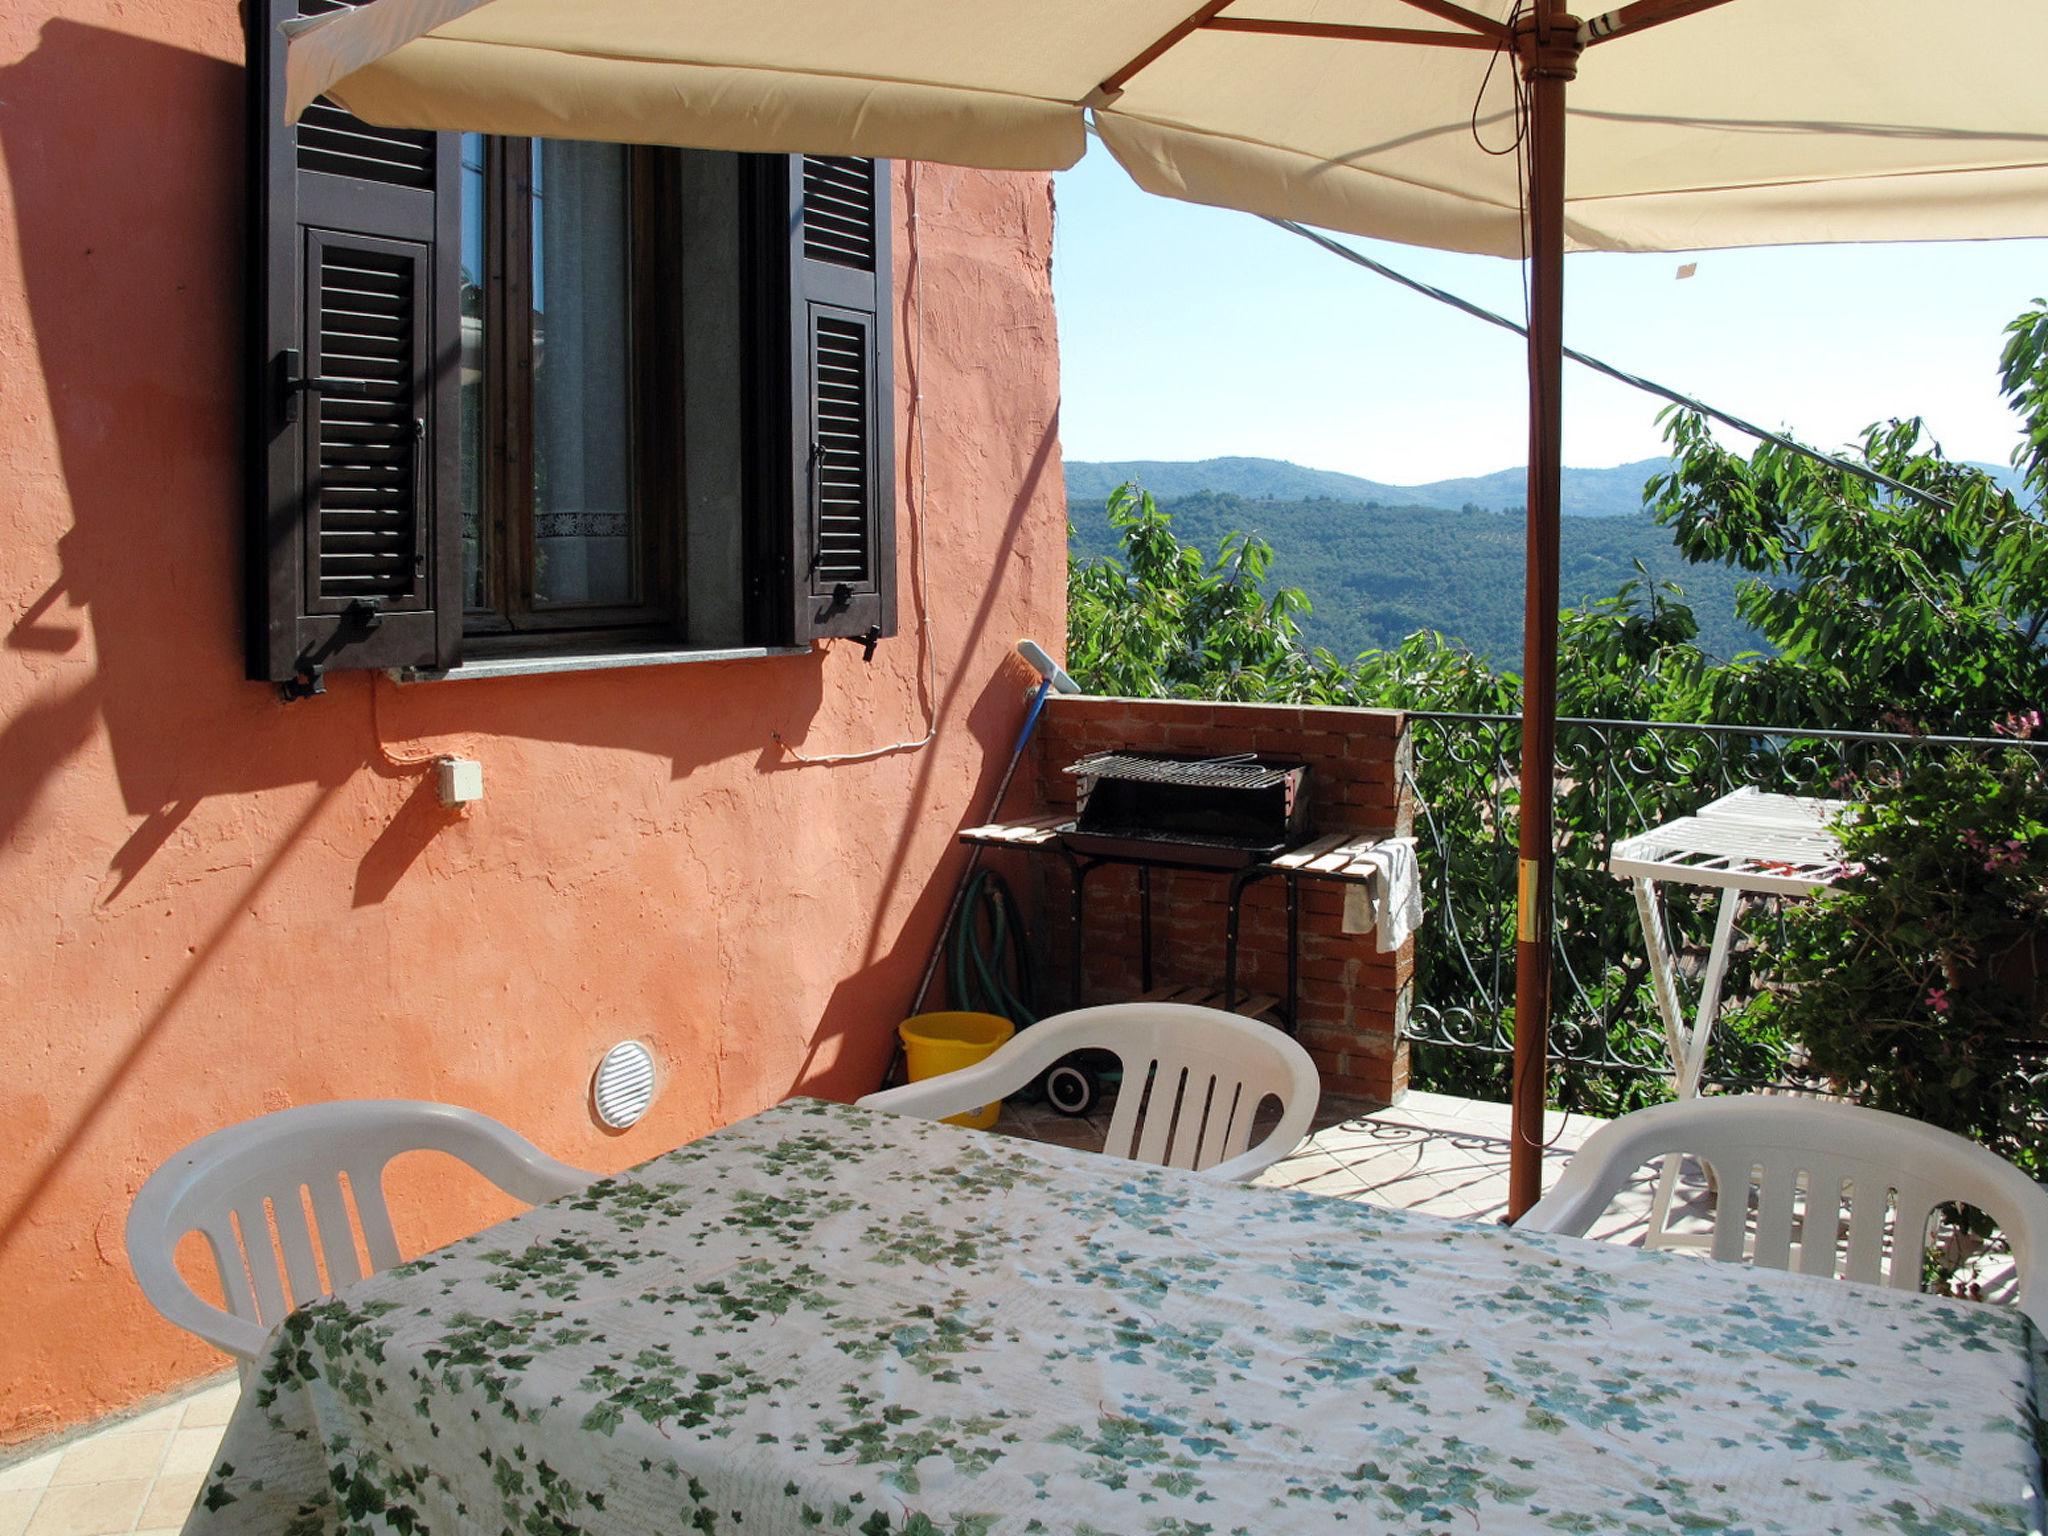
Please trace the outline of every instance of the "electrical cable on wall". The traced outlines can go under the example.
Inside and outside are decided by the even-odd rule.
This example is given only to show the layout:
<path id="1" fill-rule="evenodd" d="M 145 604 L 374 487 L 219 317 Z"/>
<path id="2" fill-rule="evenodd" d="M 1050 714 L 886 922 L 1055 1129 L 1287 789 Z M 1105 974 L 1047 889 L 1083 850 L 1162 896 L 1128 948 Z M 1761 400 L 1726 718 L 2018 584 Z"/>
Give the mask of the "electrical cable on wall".
<path id="1" fill-rule="evenodd" d="M 915 441 L 917 468 L 914 492 L 907 497 L 910 515 L 912 586 L 925 665 L 925 733 L 920 737 L 858 752 L 807 755 L 787 742 L 778 730 L 772 738 L 788 761 L 805 767 L 863 762 L 898 753 L 922 750 L 936 738 L 938 705 L 938 681 L 935 638 L 932 624 L 928 588 L 928 553 L 924 536 L 928 485 L 925 418 L 923 409 L 925 296 L 918 188 L 920 163 L 911 160 L 906 169 L 907 223 L 914 309 L 911 352 L 913 374 L 908 431 Z"/>
<path id="2" fill-rule="evenodd" d="M 371 724 L 374 742 L 385 764 L 393 769 L 406 772 L 422 770 L 433 766 L 447 754 L 440 752 L 431 752 L 424 756 L 396 753 L 387 746 L 381 726 L 379 700 L 383 673 L 372 670 L 369 675 Z"/>

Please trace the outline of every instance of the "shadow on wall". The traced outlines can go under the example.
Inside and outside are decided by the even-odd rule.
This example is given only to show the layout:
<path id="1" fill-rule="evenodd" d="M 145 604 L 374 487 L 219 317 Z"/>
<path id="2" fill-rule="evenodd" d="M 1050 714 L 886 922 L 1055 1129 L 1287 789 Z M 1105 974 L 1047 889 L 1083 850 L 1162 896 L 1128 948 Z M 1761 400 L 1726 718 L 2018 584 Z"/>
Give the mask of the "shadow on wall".
<path id="1" fill-rule="evenodd" d="M 946 850 L 908 912 L 888 933 L 880 916 L 870 930 L 859 968 L 840 982 L 827 1002 L 790 1092 L 853 1098 L 877 1088 L 893 1051 L 895 1019 L 876 1021 L 872 1001 L 877 994 L 902 997 L 906 1013 L 914 1004 L 912 995 L 969 854 L 955 843 Z M 1022 692 L 1037 680 L 1021 661 L 997 669 L 965 712 L 966 727 L 981 749 L 975 781 L 964 801 L 962 826 L 973 825 L 999 812 L 990 802 L 1006 768 L 1023 717 Z M 1010 507 L 990 568 L 999 574 L 1009 564 L 1038 490 L 1059 449 L 1057 418 L 1048 421 Z M 904 876 L 916 830 L 933 793 L 934 754 L 926 753 L 920 763 L 899 836 L 879 884 L 884 900 Z M 998 580 L 986 582 L 958 654 L 973 655 L 985 641 L 999 590 Z M 973 678 L 957 668 L 938 700 L 939 718 L 946 719 Z M 943 987 L 942 976 L 934 982 L 936 996 Z M 1062 652 L 1064 637 L 1052 637 Z"/>
<path id="2" fill-rule="evenodd" d="M 378 747 L 369 677 L 338 677 L 327 699 L 289 707 L 242 675 L 241 515 L 245 71 L 235 62 L 60 18 L 43 25 L 33 50 L 0 68 L 0 149 L 13 199 L 34 359 L 11 354 L 18 411 L 31 411 L 39 368 L 57 460 L 19 478 L 10 525 L 29 537 L 5 554 L 16 580 L 47 569 L 46 530 L 70 523 L 56 542 L 57 572 L 0 638 L 24 702 L 0 723 L 0 886 L 20 874 L 14 833 L 62 794 L 75 760 L 107 758 L 132 827 L 101 873 L 93 906 L 112 918 L 167 892 L 169 874 L 152 866 L 203 802 L 303 787 L 311 792 L 253 805 L 242 865 L 181 886 L 178 903 L 210 912 L 137 1000 L 123 1050 L 100 1059 L 74 1105 L 53 1104 L 34 1168 L 9 1169 L 20 1203 L 0 1213 L 0 1249 L 15 1236 L 47 1179 L 107 1117 L 134 1109 L 123 1093 L 139 1062 L 178 1039 L 166 1029 L 345 785 L 364 770 L 392 779 L 382 831 L 362 849 L 352 896 L 359 907 L 385 900 L 450 821 Z M 386 728 L 395 735 L 484 734 L 620 749 L 666 760 L 675 779 L 722 759 L 775 767 L 769 731 L 799 737 L 822 697 L 823 659 L 815 655 L 764 662 L 386 691 Z M 88 827 L 74 858 L 92 857 L 100 825 Z"/>
<path id="3" fill-rule="evenodd" d="M 327 700 L 285 707 L 270 688 L 243 680 L 241 571 L 245 142 L 245 70 L 214 57 L 79 23 L 51 20 L 31 53 L 0 70 L 0 142 L 16 204 L 30 315 L 73 526 L 58 541 L 62 571 L 13 624 L 4 645 L 35 660 L 51 685 L 0 729 L 0 844 L 23 822 L 59 770 L 104 728 L 126 810 L 144 819 L 111 863 L 114 891 L 134 881 L 201 800 L 299 784 L 337 785 L 365 766 L 385 771 L 362 687 L 340 677 Z M 734 665 L 775 667 L 773 714 L 689 707 L 711 680 L 678 675 L 727 668 L 652 669 L 609 677 L 396 691 L 387 726 L 400 735 L 451 732 L 505 735 L 623 749 L 667 758 L 677 779 L 710 762 L 761 751 L 772 727 L 796 737 L 822 697 L 820 657 Z M 93 659 L 83 661 L 84 631 L 69 613 L 89 614 Z"/>
<path id="4" fill-rule="evenodd" d="M 94 907 L 113 920 L 192 873 L 178 834 L 208 800 L 293 795 L 253 801 L 241 866 L 180 887 L 179 902 L 207 913 L 149 981 L 120 1051 L 95 1060 L 90 1086 L 73 1105 L 55 1105 L 33 1169 L 14 1170 L 21 1203 L 0 1213 L 0 1249 L 16 1235 L 42 1183 L 114 1114 L 133 1110 L 129 1084 L 141 1062 L 182 1040 L 173 1022 L 305 840 L 349 837 L 336 793 L 366 770 L 392 782 L 369 795 L 377 830 L 363 832 L 350 899 L 360 909 L 388 900 L 452 823 L 414 766 L 395 766 L 379 742 L 370 677 L 337 675 L 326 699 L 290 706 L 242 675 L 241 518 L 245 72 L 238 63 L 61 18 L 44 24 L 32 51 L 0 69 L 0 149 L 13 194 L 35 362 L 11 356 L 17 379 L 40 367 L 57 462 L 23 478 L 15 524 L 31 537 L 10 555 L 16 578 L 47 569 L 43 530 L 70 523 L 56 543 L 57 572 L 0 638 L 7 665 L 34 687 L 0 729 L 0 881 L 6 878 L 10 837 L 61 794 L 72 763 L 106 759 L 131 826 L 100 874 Z M 770 743 L 773 731 L 800 743 L 824 696 L 826 661 L 818 654 L 774 660 L 406 688 L 377 683 L 390 739 L 486 737 L 568 744 L 664 759 L 674 781 L 727 761 L 762 775 L 797 771 Z M 932 805 L 960 792 L 927 752 L 873 833 L 886 846 L 860 953 L 818 1019 L 796 1089 L 851 1095 L 871 1088 L 894 1021 L 874 1018 L 875 997 L 909 998 L 964 855 L 952 848 L 908 905 L 895 901 Z M 1002 669 L 944 678 L 938 709 L 981 746 L 967 809 L 983 813 L 1021 719 L 1022 676 Z M 1046 425 L 1000 533 L 973 556 L 987 573 L 1008 567 L 1057 450 L 1056 426 Z M 999 590 L 987 580 L 971 618 L 945 624 L 949 656 L 987 655 Z"/>

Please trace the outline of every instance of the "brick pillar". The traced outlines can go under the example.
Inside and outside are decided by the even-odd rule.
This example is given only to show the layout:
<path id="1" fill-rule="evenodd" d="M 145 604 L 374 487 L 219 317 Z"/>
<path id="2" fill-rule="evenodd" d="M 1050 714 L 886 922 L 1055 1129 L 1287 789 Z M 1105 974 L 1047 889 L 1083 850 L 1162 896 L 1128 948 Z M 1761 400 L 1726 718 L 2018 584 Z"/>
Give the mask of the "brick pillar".
<path id="1" fill-rule="evenodd" d="M 1072 811 L 1075 787 L 1064 766 L 1091 752 L 1113 747 L 1204 755 L 1246 752 L 1308 763 L 1313 831 L 1409 832 L 1414 808 L 1406 791 L 1410 739 L 1404 715 L 1385 710 L 1053 696 L 1035 744 L 1039 809 Z M 1408 1053 L 1400 1037 L 1412 985 L 1412 943 L 1383 955 L 1372 936 L 1342 932 L 1343 889 L 1330 883 L 1302 882 L 1299 1037 L 1322 1071 L 1325 1093 L 1390 1102 L 1406 1090 Z M 1227 874 L 1154 871 L 1154 984 L 1223 985 Z M 1136 871 L 1104 868 L 1090 879 L 1080 995 L 1085 1004 L 1133 998 L 1140 990 Z M 1284 886 L 1275 879 L 1250 888 L 1244 900 L 1239 963 L 1241 993 L 1285 994 L 1286 960 Z M 1032 913 L 1036 944 L 1055 983 L 1048 1008 L 1065 1001 L 1069 880 L 1058 860 L 1033 857 L 1028 874 L 1014 862 L 1027 856 L 1001 853 Z"/>

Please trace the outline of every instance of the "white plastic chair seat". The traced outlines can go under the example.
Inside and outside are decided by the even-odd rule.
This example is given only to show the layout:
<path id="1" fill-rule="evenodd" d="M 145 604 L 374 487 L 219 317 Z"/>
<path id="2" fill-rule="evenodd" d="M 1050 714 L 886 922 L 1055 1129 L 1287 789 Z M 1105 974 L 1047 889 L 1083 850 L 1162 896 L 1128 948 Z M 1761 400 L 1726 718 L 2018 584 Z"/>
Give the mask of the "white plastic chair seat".
<path id="1" fill-rule="evenodd" d="M 1583 1235 L 1643 1165 L 1662 1156 L 1690 1156 L 1705 1165 L 1715 1190 L 1712 1257 L 1912 1291 L 1921 1287 L 1929 1222 L 1939 1205 L 1970 1205 L 1992 1219 L 2011 1245 L 2020 1278 L 2019 1306 L 2039 1324 L 2048 1325 L 2048 1190 L 1984 1147 L 1918 1120 L 1844 1104 L 1761 1096 L 1734 1096 L 1680 1101 L 1628 1114 L 1600 1128 L 1573 1157 L 1555 1189 L 1522 1216 L 1517 1228 Z"/>
<path id="2" fill-rule="evenodd" d="M 865 1096 L 859 1106 L 932 1119 L 961 1114 L 1021 1090 L 1066 1055 L 1083 1050 L 1103 1050 L 1119 1057 L 1124 1076 L 1102 1150 L 1108 1155 L 1201 1172 L 1220 1179 L 1247 1180 L 1291 1152 L 1309 1130 L 1319 1099 L 1320 1080 L 1313 1062 L 1299 1044 L 1276 1028 L 1218 1010 L 1187 1004 L 1133 1002 L 1080 1009 L 1046 1019 L 1020 1032 L 983 1062 L 972 1067 Z M 1282 1106 L 1278 1121 L 1256 1146 L 1249 1144 L 1259 1106 L 1270 1097 Z"/>
<path id="3" fill-rule="evenodd" d="M 216 1131 L 175 1154 L 150 1177 L 134 1199 L 125 1231 L 130 1263 L 145 1295 L 163 1316 L 239 1359 L 246 1381 L 271 1329 L 290 1311 L 328 1293 L 329 1284 L 340 1285 L 402 1262 L 382 1183 L 388 1162 L 407 1151 L 435 1151 L 457 1158 L 512 1196 L 536 1204 L 576 1191 L 598 1176 L 554 1160 L 508 1128 L 476 1111 L 444 1104 L 395 1100 L 330 1102 L 280 1111 Z M 186 1282 L 173 1258 L 180 1239 L 196 1229 L 208 1244 L 229 1309 L 211 1305 Z M 350 1215 L 351 1201 L 369 1263 L 363 1265 Z"/>

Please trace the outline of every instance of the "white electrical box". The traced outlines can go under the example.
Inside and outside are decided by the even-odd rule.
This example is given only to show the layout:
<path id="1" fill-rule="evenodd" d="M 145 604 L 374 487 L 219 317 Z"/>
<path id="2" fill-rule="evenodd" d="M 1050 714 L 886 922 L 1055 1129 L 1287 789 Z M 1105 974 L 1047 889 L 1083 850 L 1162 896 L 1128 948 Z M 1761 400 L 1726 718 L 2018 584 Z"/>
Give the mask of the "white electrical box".
<path id="1" fill-rule="evenodd" d="M 445 807 L 456 807 L 480 800 L 483 796 L 483 774 L 480 760 L 444 756 L 436 761 L 436 781 L 439 801 Z"/>

